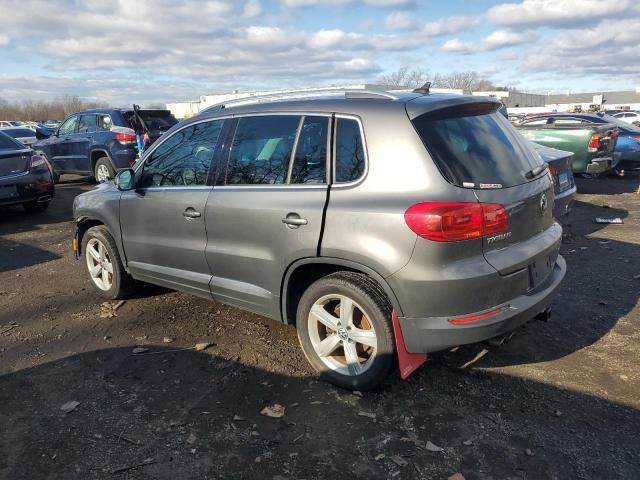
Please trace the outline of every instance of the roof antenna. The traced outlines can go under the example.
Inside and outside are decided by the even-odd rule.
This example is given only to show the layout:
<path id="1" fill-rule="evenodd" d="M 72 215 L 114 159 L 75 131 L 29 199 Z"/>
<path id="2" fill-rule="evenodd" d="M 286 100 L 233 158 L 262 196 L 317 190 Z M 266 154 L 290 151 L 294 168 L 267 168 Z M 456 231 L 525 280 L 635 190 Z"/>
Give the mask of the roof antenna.
<path id="1" fill-rule="evenodd" d="M 425 95 L 431 94 L 430 93 L 431 82 L 427 82 L 421 87 L 413 90 L 414 93 L 417 93 Z"/>

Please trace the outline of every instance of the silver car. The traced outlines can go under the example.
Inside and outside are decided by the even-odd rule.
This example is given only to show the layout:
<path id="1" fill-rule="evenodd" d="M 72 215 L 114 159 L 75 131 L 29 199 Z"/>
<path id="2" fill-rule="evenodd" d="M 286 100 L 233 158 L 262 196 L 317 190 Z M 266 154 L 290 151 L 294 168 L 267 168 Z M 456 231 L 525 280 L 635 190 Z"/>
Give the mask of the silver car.
<path id="1" fill-rule="evenodd" d="M 113 181 L 75 198 L 74 217 L 77 227 L 74 250 L 86 263 L 90 281 L 101 296 L 113 300 L 131 293 L 136 279 L 212 299 L 295 325 L 305 356 L 324 378 L 341 387 L 364 390 L 377 386 L 399 363 L 404 376 L 406 355 L 432 352 L 501 335 L 547 311 L 567 269 L 559 253 L 562 229 L 553 219 L 554 185 L 545 163 L 498 111 L 500 104 L 489 98 L 434 94 L 425 89 L 401 95 L 371 92 L 348 92 L 312 98 L 275 99 L 215 107 L 170 129 L 132 169 L 120 170 Z"/>

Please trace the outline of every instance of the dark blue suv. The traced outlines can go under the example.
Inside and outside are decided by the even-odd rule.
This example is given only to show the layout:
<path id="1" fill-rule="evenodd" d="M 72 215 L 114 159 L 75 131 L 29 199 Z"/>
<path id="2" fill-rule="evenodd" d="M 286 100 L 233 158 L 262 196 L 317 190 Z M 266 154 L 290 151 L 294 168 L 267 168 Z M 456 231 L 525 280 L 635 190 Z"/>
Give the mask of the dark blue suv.
<path id="1" fill-rule="evenodd" d="M 69 174 L 89 175 L 99 182 L 104 182 L 114 177 L 116 171 L 121 168 L 129 168 L 135 163 L 137 154 L 136 125 L 140 124 L 133 109 L 94 109 L 72 114 L 65 120 L 52 136 L 35 144 L 33 148 L 47 158 L 53 167 L 56 181 L 61 174 Z M 169 110 L 145 109 L 137 112 L 147 129 L 152 142 L 178 122 Z"/>

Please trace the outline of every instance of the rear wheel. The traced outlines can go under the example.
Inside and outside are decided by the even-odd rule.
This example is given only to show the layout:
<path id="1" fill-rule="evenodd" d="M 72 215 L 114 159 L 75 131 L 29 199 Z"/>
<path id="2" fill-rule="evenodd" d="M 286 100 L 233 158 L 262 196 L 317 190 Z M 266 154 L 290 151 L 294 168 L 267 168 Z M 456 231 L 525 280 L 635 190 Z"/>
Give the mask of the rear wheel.
<path id="1" fill-rule="evenodd" d="M 134 281 L 125 270 L 122 264 L 117 247 L 113 238 L 105 226 L 97 226 L 89 229 L 85 234 L 82 241 L 82 248 L 91 282 L 98 294 L 108 299 L 119 299 L 133 292 Z"/>
<path id="2" fill-rule="evenodd" d="M 352 272 L 338 272 L 314 282 L 304 293 L 299 303 L 297 311 L 297 332 L 303 350 L 310 363 L 321 375 L 327 381 L 343 388 L 359 390 L 368 390 L 374 388 L 384 381 L 395 365 L 395 347 L 391 320 L 391 307 L 385 294 L 374 280 L 363 274 Z"/>
<path id="3" fill-rule="evenodd" d="M 94 169 L 94 178 L 97 183 L 103 183 L 108 181 L 114 178 L 115 172 L 108 157 L 100 157 L 96 162 Z"/>

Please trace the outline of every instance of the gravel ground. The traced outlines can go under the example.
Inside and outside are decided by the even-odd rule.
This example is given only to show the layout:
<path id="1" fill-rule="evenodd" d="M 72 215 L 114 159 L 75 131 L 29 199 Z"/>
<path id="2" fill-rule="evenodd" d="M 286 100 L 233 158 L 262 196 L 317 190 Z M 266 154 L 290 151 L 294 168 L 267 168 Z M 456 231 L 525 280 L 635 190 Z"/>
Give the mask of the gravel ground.
<path id="1" fill-rule="evenodd" d="M 579 181 L 580 190 L 562 249 L 570 267 L 550 321 L 527 324 L 502 346 L 474 345 L 431 356 L 430 361 L 407 381 L 392 377 L 382 391 L 354 395 L 318 381 L 299 350 L 294 328 L 219 304 L 150 286 L 122 303 L 103 303 L 92 290 L 83 265 L 70 253 L 72 199 L 89 185 L 66 178 L 48 212 L 28 217 L 19 208 L 0 211 L 0 479 L 155 479 L 228 478 L 257 479 L 404 478 L 446 479 L 457 473 L 467 479 L 640 478 L 640 304 L 640 195 L 636 194 L 639 176 Z M 622 217 L 624 225 L 596 225 L 593 217 Z M 263 416 L 262 409 L 282 404 L 285 414 L 279 418 Z M 211 344 L 200 352 L 193 348 L 198 342 Z"/>

